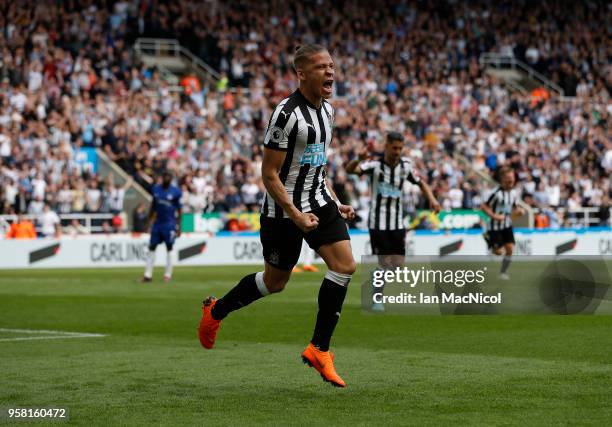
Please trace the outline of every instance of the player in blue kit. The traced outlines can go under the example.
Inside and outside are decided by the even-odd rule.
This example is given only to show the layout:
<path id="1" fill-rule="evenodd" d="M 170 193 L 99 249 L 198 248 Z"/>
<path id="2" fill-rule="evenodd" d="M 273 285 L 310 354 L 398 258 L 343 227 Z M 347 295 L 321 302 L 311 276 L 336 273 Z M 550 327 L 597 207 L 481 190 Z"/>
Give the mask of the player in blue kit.
<path id="1" fill-rule="evenodd" d="M 162 184 L 153 186 L 152 191 L 153 200 L 149 214 L 149 226 L 154 217 L 155 221 L 151 229 L 151 234 L 145 270 L 142 282 L 151 282 L 154 268 L 156 247 L 161 243 L 165 243 L 167 251 L 167 256 L 164 277 L 164 281 L 167 282 L 171 279 L 173 266 L 172 251 L 175 239 L 181 235 L 180 222 L 182 210 L 180 200 L 182 196 L 182 192 L 178 187 L 171 185 L 173 177 L 169 171 L 165 171 L 162 175 Z"/>

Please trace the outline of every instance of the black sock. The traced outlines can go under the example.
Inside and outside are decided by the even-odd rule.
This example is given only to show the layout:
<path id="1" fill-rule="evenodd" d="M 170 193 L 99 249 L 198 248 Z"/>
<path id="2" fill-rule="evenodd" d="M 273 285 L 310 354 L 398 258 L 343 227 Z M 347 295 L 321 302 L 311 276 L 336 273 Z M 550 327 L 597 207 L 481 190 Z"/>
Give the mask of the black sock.
<path id="1" fill-rule="evenodd" d="M 339 318 L 342 307 L 347 291 L 347 286 L 343 286 L 325 278 L 322 283 L 318 296 L 318 303 L 319 309 L 317 315 L 316 323 L 313 336 L 311 343 L 321 351 L 328 351 L 331 338 Z"/>
<path id="2" fill-rule="evenodd" d="M 505 274 L 510 265 L 511 261 L 511 256 L 504 256 L 502 262 L 501 270 L 500 272 L 501 274 Z"/>
<path id="3" fill-rule="evenodd" d="M 256 274 L 254 273 L 242 278 L 240 282 L 234 287 L 216 303 L 211 312 L 213 318 L 219 320 L 223 319 L 231 312 L 246 306 L 262 297 L 261 293 L 257 287 L 255 279 Z"/>

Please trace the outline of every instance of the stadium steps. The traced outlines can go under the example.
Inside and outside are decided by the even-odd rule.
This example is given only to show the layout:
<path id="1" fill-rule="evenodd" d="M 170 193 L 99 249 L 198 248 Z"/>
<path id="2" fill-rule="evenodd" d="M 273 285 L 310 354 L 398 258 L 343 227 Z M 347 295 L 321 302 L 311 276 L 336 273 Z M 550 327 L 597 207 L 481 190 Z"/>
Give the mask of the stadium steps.
<path id="1" fill-rule="evenodd" d="M 97 148 L 96 151 L 98 162 L 98 171 L 100 176 L 107 177 L 112 174 L 113 181 L 123 187 L 132 178 L 118 165 L 105 154 L 103 150 Z M 148 208 L 152 201 L 152 197 L 139 183 L 132 179 L 130 184 L 126 189 L 124 199 L 124 212 L 132 213 L 139 203 L 144 203 Z M 132 215 L 130 214 L 127 219 L 129 229 L 132 229 Z"/>
<path id="2" fill-rule="evenodd" d="M 175 81 L 178 82 L 178 76 L 194 73 L 202 80 L 215 83 L 222 77 L 214 69 L 181 45 L 177 39 L 138 38 L 133 47 L 136 56 L 147 66 L 156 66 L 161 70 L 163 74 L 174 75 Z"/>
<path id="3" fill-rule="evenodd" d="M 499 53 L 490 52 L 482 54 L 479 59 L 480 65 L 484 68 L 486 73 L 493 76 L 507 84 L 511 90 L 526 94 L 537 88 L 544 87 L 550 92 L 561 98 L 566 98 L 563 89 L 552 81 L 523 62 L 511 56 L 499 54 Z"/>

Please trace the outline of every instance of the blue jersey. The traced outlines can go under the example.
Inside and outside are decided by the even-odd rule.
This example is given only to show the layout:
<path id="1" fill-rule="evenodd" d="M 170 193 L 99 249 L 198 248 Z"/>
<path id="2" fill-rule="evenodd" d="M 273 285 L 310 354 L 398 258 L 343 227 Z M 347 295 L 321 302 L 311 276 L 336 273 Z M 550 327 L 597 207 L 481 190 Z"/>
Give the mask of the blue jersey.
<path id="1" fill-rule="evenodd" d="M 174 225 L 176 224 L 176 211 L 181 208 L 180 200 L 182 196 L 181 190 L 177 187 L 172 185 L 165 189 L 160 185 L 155 185 L 152 190 L 153 196 L 153 208 L 156 215 L 155 224 Z"/>

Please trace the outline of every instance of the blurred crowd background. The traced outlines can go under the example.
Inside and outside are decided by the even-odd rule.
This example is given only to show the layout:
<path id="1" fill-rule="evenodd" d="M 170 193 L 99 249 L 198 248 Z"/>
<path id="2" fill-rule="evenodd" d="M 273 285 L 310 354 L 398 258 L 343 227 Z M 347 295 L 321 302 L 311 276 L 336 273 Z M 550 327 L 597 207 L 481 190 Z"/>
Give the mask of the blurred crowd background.
<path id="1" fill-rule="evenodd" d="M 367 143 L 382 151 L 386 131 L 402 131 L 407 141 L 406 155 L 411 156 L 445 209 L 478 208 L 489 186 L 480 173 L 492 176 L 502 164 L 515 168 L 522 197 L 546 216 L 545 226 L 566 226 L 574 210 L 584 207 L 600 208 L 600 226 L 609 224 L 612 160 L 612 43 L 612 5 L 604 1 L 573 2 L 567 1 L 375 1 L 303 1 L 53 1 L 3 1 L 0 26 L 0 214 L 87 213 L 122 213 L 125 188 L 83 166 L 75 157 L 82 147 L 98 147 L 147 190 L 162 170 L 171 169 L 182 189 L 184 212 L 258 212 L 264 190 L 260 175 L 263 134 L 273 107 L 297 87 L 290 63 L 296 44 L 316 41 L 328 46 L 336 63 L 333 105 L 336 110 L 333 147 L 328 154 L 328 170 L 338 197 L 366 218 L 370 197 L 367 180 L 347 176 L 342 167 Z M 139 37 L 173 38 L 216 70 L 223 77 L 215 83 L 200 81 L 176 92 L 160 71 L 140 63 L 131 48 Z M 560 86 L 567 98 L 516 93 L 484 72 L 479 57 L 490 51 L 518 58 Z M 406 210 L 412 215 L 424 205 L 417 188 L 407 184 Z"/>

